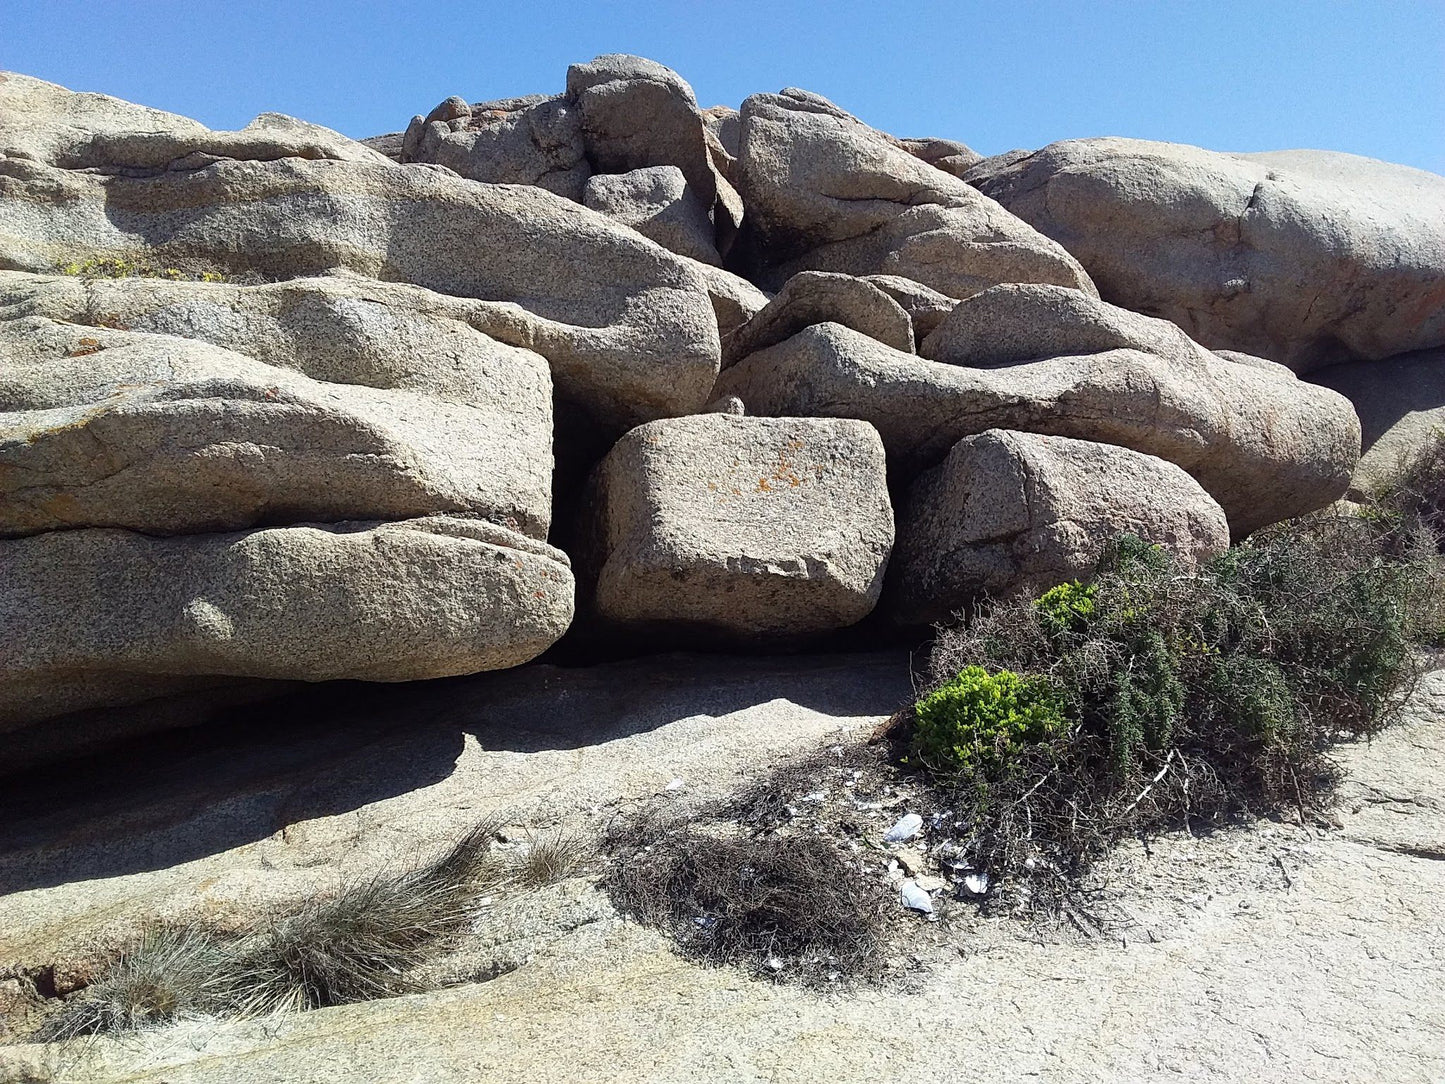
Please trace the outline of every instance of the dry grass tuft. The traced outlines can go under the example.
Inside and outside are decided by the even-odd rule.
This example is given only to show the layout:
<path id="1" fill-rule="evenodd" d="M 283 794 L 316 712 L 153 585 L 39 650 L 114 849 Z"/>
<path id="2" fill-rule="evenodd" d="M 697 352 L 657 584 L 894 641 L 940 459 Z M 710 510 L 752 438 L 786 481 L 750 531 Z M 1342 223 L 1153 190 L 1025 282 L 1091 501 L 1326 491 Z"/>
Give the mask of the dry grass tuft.
<path id="1" fill-rule="evenodd" d="M 683 825 L 643 818 L 615 826 L 606 843 L 613 858 L 603 884 L 621 912 L 668 933 L 685 955 L 707 963 L 738 965 L 756 976 L 815 987 L 874 976 L 881 966 L 886 893 L 861 877 L 856 861 L 819 836 L 767 836 L 711 835 Z"/>
<path id="2" fill-rule="evenodd" d="M 480 824 L 432 863 L 397 874 L 385 874 L 346 884 L 331 898 L 309 901 L 274 916 L 261 927 L 239 935 L 196 922 L 154 927 L 117 959 L 104 976 L 72 998 L 36 1031 L 34 1041 L 62 1041 L 87 1035 L 165 1025 L 187 1015 L 251 1015 L 286 1009 L 305 1009 L 391 996 L 414 989 L 408 974 L 445 939 L 468 926 L 476 897 L 497 881 L 489 847 L 498 824 Z"/>
<path id="3" fill-rule="evenodd" d="M 594 849 L 589 839 L 561 830 L 546 835 L 529 838 L 512 872 L 517 882 L 530 887 L 543 887 L 564 881 L 583 872 L 594 855 Z"/>
<path id="4" fill-rule="evenodd" d="M 222 990 L 218 977 L 227 960 L 226 944 L 213 933 L 198 926 L 159 926 L 149 929 L 114 962 L 107 973 L 43 1022 L 28 1040 L 34 1042 L 56 1042 L 99 1033 L 145 1029 L 170 1023 L 188 1012 L 198 1012 L 218 1001 Z"/>

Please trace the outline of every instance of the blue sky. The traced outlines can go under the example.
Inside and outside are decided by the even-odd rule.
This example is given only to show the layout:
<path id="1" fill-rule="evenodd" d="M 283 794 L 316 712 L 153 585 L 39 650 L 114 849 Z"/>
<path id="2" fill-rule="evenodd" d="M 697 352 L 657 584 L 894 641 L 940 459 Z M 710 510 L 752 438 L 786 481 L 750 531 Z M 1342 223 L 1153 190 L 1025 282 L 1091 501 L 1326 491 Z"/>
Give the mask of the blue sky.
<path id="1" fill-rule="evenodd" d="M 473 100 L 563 89 L 566 65 L 605 52 L 633 52 L 665 62 L 691 81 L 702 104 L 737 104 L 749 93 L 796 85 L 824 94 L 870 123 L 900 135 L 960 138 L 985 154 L 1091 134 L 1176 140 L 1229 151 L 1322 146 L 1445 172 L 1445 0 L 1137 2 L 830 2 L 582 3 L 347 2 L 276 0 L 0 0 L 0 67 L 194 116 L 213 127 L 237 127 L 265 109 L 291 113 L 358 137 L 396 130 L 452 93 Z"/>

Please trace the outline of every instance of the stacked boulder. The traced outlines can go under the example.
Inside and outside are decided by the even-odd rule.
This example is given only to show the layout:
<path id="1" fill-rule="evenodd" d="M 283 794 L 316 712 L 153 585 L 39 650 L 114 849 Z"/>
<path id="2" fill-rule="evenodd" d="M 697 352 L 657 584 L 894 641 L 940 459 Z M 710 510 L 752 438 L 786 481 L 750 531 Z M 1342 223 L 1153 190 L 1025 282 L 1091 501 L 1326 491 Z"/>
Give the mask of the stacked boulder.
<path id="1" fill-rule="evenodd" d="M 701 410 L 719 369 L 719 333 L 708 286 L 691 265 L 605 217 L 540 189 L 478 184 L 437 168 L 403 167 L 331 131 L 269 116 L 238 133 L 211 132 L 192 121 L 15 75 L 0 76 L 0 317 L 0 729 L 12 730 L 67 711 L 131 702 L 218 679 L 412 680 L 516 665 L 536 656 L 567 631 L 575 608 L 569 557 L 546 543 L 552 516 L 552 398 L 574 405 L 599 431 L 619 434 L 642 421 Z"/>
<path id="2" fill-rule="evenodd" d="M 1445 178 L 1342 156 L 1234 156 L 1139 141 L 1085 140 L 985 160 L 957 141 L 890 137 L 813 94 L 791 89 L 705 110 L 676 72 L 638 57 L 606 56 L 570 68 L 560 94 L 475 103 L 453 96 L 397 134 L 363 142 L 273 114 L 236 133 L 17 75 L 0 76 L 0 731 L 222 680 L 410 680 L 521 664 L 548 648 L 582 615 L 592 632 L 636 636 L 644 646 L 779 645 L 852 627 L 919 629 L 977 601 L 1089 575 L 1109 539 L 1127 530 L 1197 563 L 1259 527 L 1327 505 L 1359 480 L 1361 425 L 1351 404 L 1380 401 L 1375 373 L 1411 374 L 1366 421 L 1366 439 L 1398 430 L 1415 386 L 1439 409 L 1432 366 L 1445 342 Z"/>
<path id="3" fill-rule="evenodd" d="M 875 428 L 861 421 L 805 418 L 749 418 L 715 413 L 647 423 L 624 436 L 598 467 L 587 512 L 594 520 L 588 554 L 597 561 L 595 602 L 600 617 L 622 626 L 730 634 L 738 638 L 795 636 L 847 627 L 869 615 L 878 600 L 894 538 L 894 518 L 887 489 L 883 447 Z"/>

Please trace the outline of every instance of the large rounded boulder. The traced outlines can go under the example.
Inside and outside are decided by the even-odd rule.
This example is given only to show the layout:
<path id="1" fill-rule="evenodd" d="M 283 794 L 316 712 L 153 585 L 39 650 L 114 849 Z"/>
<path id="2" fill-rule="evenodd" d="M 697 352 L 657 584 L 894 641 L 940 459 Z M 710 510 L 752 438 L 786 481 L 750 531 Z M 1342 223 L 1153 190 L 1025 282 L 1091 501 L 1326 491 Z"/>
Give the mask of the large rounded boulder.
<path id="1" fill-rule="evenodd" d="M 1156 457 L 1098 442 L 993 429 L 959 441 L 942 463 L 921 475 L 913 484 L 899 513 L 898 538 L 889 572 L 891 616 L 905 624 L 941 623 L 980 598 L 1039 594 L 1053 585 L 1091 575 L 1108 543 L 1125 533 L 1174 552 L 1186 568 L 1228 549 L 1230 531 L 1221 507 L 1183 469 Z"/>
<path id="2" fill-rule="evenodd" d="M 1332 151 L 1224 154 L 1178 144 L 1116 138 L 1065 140 L 1028 155 L 984 161 L 967 173 L 970 182 L 1079 258 L 1106 301 L 1173 321 L 1204 346 L 1265 356 L 1301 372 L 1350 359 L 1375 359 L 1445 344 L 1445 176 Z"/>

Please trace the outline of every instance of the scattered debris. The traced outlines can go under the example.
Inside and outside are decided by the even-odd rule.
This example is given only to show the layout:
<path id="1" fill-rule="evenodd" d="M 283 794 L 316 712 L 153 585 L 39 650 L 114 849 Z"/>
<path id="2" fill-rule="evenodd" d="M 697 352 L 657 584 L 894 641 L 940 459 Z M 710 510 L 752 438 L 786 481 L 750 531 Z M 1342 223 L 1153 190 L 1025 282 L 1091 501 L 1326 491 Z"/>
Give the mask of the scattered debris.
<path id="1" fill-rule="evenodd" d="M 928 892 L 923 890 L 915 881 L 910 879 L 903 881 L 900 887 L 900 898 L 903 906 L 911 910 L 930 915 L 934 913 L 934 908 L 932 899 Z"/>
<path id="2" fill-rule="evenodd" d="M 919 833 L 923 824 L 923 818 L 916 814 L 907 814 L 898 820 L 884 835 L 885 842 L 902 842 L 912 838 Z"/>

